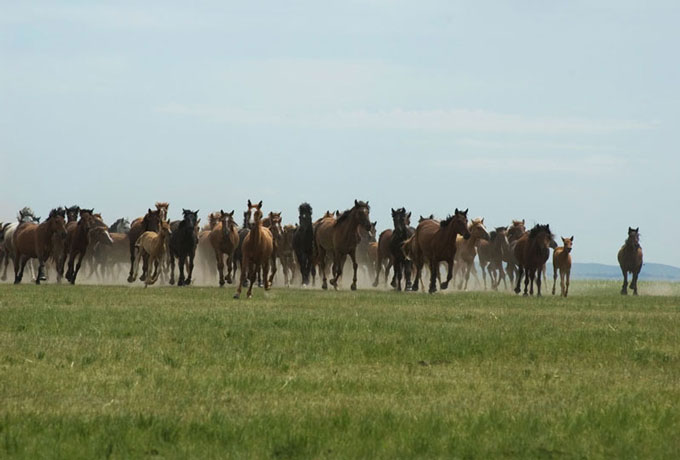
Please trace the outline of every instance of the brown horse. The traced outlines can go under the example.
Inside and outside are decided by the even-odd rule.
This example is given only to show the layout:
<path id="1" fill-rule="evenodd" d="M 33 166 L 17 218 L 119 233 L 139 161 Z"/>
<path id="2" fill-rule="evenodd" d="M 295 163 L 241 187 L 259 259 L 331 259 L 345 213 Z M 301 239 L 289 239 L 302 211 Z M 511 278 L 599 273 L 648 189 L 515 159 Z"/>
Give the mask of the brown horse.
<path id="1" fill-rule="evenodd" d="M 393 234 L 393 229 L 385 229 L 379 236 L 377 244 L 375 268 L 376 268 L 376 276 L 372 286 L 376 288 L 379 284 L 380 272 L 384 267 L 384 283 L 386 286 L 389 275 L 389 272 L 394 263 L 391 250 L 391 242 Z"/>
<path id="2" fill-rule="evenodd" d="M 95 242 L 105 242 L 105 244 L 113 244 L 113 241 L 109 234 L 107 226 L 93 215 L 94 209 L 79 209 L 80 219 L 78 222 L 72 221 L 67 224 L 67 236 L 65 242 L 60 271 L 63 272 L 63 262 L 68 255 L 68 269 L 66 273 L 66 278 L 71 284 L 75 284 L 76 277 L 80 269 L 83 258 L 87 252 L 89 245 Z M 79 258 L 74 268 L 75 257 Z"/>
<path id="3" fill-rule="evenodd" d="M 460 276 L 458 290 L 462 289 L 467 290 L 470 274 L 472 273 L 476 280 L 478 285 L 481 285 L 474 266 L 474 261 L 477 256 L 479 244 L 483 241 L 488 243 L 490 236 L 485 227 L 483 218 L 478 218 L 472 220 L 468 228 L 470 236 L 467 240 L 461 235 L 457 236 L 456 241 L 457 248 L 455 258 L 456 264 L 454 272 L 454 281 L 456 276 Z"/>
<path id="4" fill-rule="evenodd" d="M 353 265 L 353 278 L 351 289 L 357 290 L 357 271 L 356 248 L 360 241 L 359 228 L 363 227 L 366 231 L 370 231 L 372 224 L 369 218 L 370 208 L 367 202 L 355 200 L 354 205 L 351 209 L 344 211 L 337 219 L 333 217 L 324 217 L 315 228 L 315 245 L 317 258 L 323 277 L 322 288 L 327 290 L 326 265 L 326 256 L 330 255 L 333 260 L 332 270 L 333 278 L 329 281 L 333 288 L 338 289 L 338 280 L 342 274 L 344 262 L 349 254 Z"/>
<path id="5" fill-rule="evenodd" d="M 507 237 L 507 227 L 498 227 L 490 233 L 490 237 L 489 241 L 481 241 L 478 249 L 479 261 L 483 277 L 485 290 L 487 288 L 486 279 L 486 273 L 488 272 L 492 289 L 496 290 L 502 280 L 506 290 L 507 286 L 505 272 L 502 264 L 508 258 L 507 253 L 510 249 Z"/>
<path id="6" fill-rule="evenodd" d="M 137 278 L 140 259 L 146 260 L 149 268 L 155 267 L 154 274 L 148 273 L 144 281 L 145 287 L 156 282 L 159 276 L 159 270 L 158 268 L 160 260 L 165 254 L 167 249 L 167 244 L 170 237 L 170 224 L 166 221 L 160 221 L 160 232 L 147 231 L 140 235 L 135 244 L 135 250 L 136 254 L 134 266 L 134 272 L 132 282 Z"/>
<path id="7" fill-rule="evenodd" d="M 426 219 L 420 222 L 413 236 L 403 244 L 409 248 L 409 255 L 416 266 L 416 275 L 412 288 L 413 292 L 418 290 L 423 266 L 427 261 L 430 269 L 430 280 L 429 293 L 436 293 L 436 283 L 440 262 L 446 262 L 448 266 L 447 280 L 441 284 L 441 289 L 446 289 L 452 277 L 453 268 L 456 251 L 456 237 L 461 234 L 465 239 L 470 238 L 467 216 L 468 210 L 460 211 L 456 207 L 455 214 L 440 222 L 430 219 Z"/>
<path id="8" fill-rule="evenodd" d="M 510 249 L 506 254 L 506 258 L 504 260 L 506 263 L 506 271 L 511 283 L 514 283 L 515 273 L 517 269 L 517 261 L 515 257 L 514 249 L 517 242 L 526 232 L 525 221 L 524 219 L 520 220 L 513 220 L 511 225 L 507 229 L 507 237 Z"/>
<path id="9" fill-rule="evenodd" d="M 25 266 L 28 260 L 32 258 L 37 258 L 39 263 L 38 274 L 36 278 L 36 284 L 40 284 L 41 278 L 44 278 L 44 269 L 45 263 L 51 255 L 53 244 L 53 237 L 55 234 L 62 239 L 66 237 L 65 218 L 65 212 L 62 208 L 58 208 L 51 211 L 47 220 L 41 224 L 31 223 L 23 223 L 18 226 L 14 234 L 14 238 L 15 284 L 21 283 Z"/>
<path id="10" fill-rule="evenodd" d="M 531 282 L 530 293 L 533 296 L 533 286 L 535 280 L 537 287 L 537 296 L 541 296 L 541 280 L 540 271 L 548 259 L 550 254 L 550 245 L 553 240 L 553 236 L 548 225 L 542 225 L 536 224 L 531 230 L 520 237 L 514 248 L 514 255 L 518 265 L 517 283 L 514 291 L 518 294 L 522 291 L 520 285 L 523 274 L 525 277 L 525 283 L 524 296 L 528 295 L 528 287 Z"/>
<path id="11" fill-rule="evenodd" d="M 281 212 L 276 213 L 271 211 L 262 221 L 262 226 L 269 229 L 271 231 L 273 239 L 273 249 L 270 269 L 271 267 L 271 273 L 269 281 L 270 287 L 273 283 L 273 279 L 277 271 L 276 259 L 277 261 L 280 246 L 282 242 L 283 233 Z M 258 286 L 261 286 L 261 281 L 260 277 L 263 276 L 258 272 Z"/>
<path id="12" fill-rule="evenodd" d="M 293 245 L 293 240 L 297 225 L 285 225 L 283 228 L 283 234 L 278 246 L 278 257 L 281 263 L 284 277 L 284 282 L 287 287 L 294 281 L 296 269 L 295 256 Z M 289 279 L 288 272 L 290 272 L 290 277 Z"/>
<path id="13" fill-rule="evenodd" d="M 562 237 L 563 246 L 554 249 L 553 256 L 554 280 L 552 291 L 552 294 L 555 295 L 555 289 L 558 270 L 560 271 L 561 291 L 561 295 L 567 298 L 570 280 L 570 272 L 572 264 L 571 252 L 572 250 L 574 237 L 572 236 L 569 238 Z"/>
<path id="14" fill-rule="evenodd" d="M 220 286 L 225 285 L 225 279 L 227 283 L 232 284 L 232 259 L 237 246 L 239 242 L 238 229 L 233 219 L 234 211 L 227 213 L 220 209 L 218 222 L 207 234 L 207 238 L 212 248 L 217 265 Z M 225 278 L 224 274 L 224 255 L 226 255 L 227 263 L 227 274 Z"/>
<path id="15" fill-rule="evenodd" d="M 140 235 L 148 231 L 152 231 L 157 232 L 160 227 L 160 222 L 164 220 L 161 217 L 160 208 L 154 211 L 153 212 L 150 208 L 145 216 L 135 219 L 132 223 L 128 234 L 128 238 L 130 254 L 130 270 L 128 278 L 128 282 L 134 282 L 136 275 L 133 278 L 136 251 L 135 244 Z M 143 262 L 143 271 L 140 280 L 144 280 L 147 274 L 148 265 L 145 259 Z"/>
<path id="16" fill-rule="evenodd" d="M 107 275 L 112 278 L 119 275 L 124 268 L 124 264 L 128 263 L 129 249 L 128 233 L 108 232 L 113 244 L 96 244 L 93 249 L 93 264 L 92 271 L 105 280 Z"/>
<path id="17" fill-rule="evenodd" d="M 265 291 L 271 287 L 267 277 L 274 247 L 274 241 L 271 231 L 267 228 L 262 226 L 262 200 L 255 206 L 248 199 L 248 221 L 250 230 L 243 240 L 242 249 L 241 278 L 234 297 L 236 299 L 240 298 L 241 291 L 247 275 L 250 283 L 247 293 L 248 298 L 252 298 L 252 291 L 257 275 L 261 270 Z"/>
<path id="18" fill-rule="evenodd" d="M 628 287 L 633 289 L 633 295 L 638 295 L 637 284 L 638 277 L 643 264 L 643 254 L 642 249 L 639 243 L 639 227 L 635 229 L 629 227 L 628 232 L 628 237 L 618 253 L 618 260 L 624 279 L 621 294 L 626 296 Z M 629 287 L 627 280 L 628 272 L 632 273 L 632 279 Z"/>

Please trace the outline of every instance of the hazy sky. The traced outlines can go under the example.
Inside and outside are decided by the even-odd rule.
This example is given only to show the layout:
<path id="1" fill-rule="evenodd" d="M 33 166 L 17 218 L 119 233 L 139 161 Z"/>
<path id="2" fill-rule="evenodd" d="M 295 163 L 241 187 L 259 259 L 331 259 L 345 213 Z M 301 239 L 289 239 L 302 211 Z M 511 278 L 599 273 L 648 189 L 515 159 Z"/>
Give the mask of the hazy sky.
<path id="1" fill-rule="evenodd" d="M 317 217 L 324 211 L 349 208 L 355 198 L 369 200 L 380 229 L 391 226 L 390 208 L 403 206 L 417 214 L 447 215 L 457 207 L 470 209 L 471 216 L 484 216 L 488 227 L 508 224 L 513 217 L 549 224 L 557 235 L 575 235 L 574 260 L 614 264 L 629 225 L 640 228 L 646 261 L 680 265 L 680 140 L 680 62 L 680 4 L 676 1 L 417 1 L 364 1 L 178 2 L 10 1 L 0 0 L 0 221 L 14 219 L 18 208 L 28 205 L 45 217 L 51 207 L 75 203 L 101 211 L 107 221 L 140 215 L 157 200 L 170 201 L 170 216 L 177 217 L 182 207 L 202 210 L 244 210 L 247 199 L 263 200 L 265 210 L 283 210 L 285 222 L 297 222 L 297 204 L 309 200 Z"/>

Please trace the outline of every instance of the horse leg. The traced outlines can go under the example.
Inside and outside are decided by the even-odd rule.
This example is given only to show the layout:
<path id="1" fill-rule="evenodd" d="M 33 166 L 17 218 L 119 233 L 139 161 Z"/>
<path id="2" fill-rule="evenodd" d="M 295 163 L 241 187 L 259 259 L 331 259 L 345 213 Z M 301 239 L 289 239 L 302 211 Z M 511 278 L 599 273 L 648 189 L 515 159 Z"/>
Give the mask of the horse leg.
<path id="1" fill-rule="evenodd" d="M 319 263 L 319 267 L 321 272 L 322 278 L 322 289 L 326 290 L 328 287 L 327 283 L 326 268 L 326 251 L 319 245 L 318 251 Z"/>
<path id="2" fill-rule="evenodd" d="M 239 299 L 242 289 L 243 286 L 246 281 L 246 273 L 244 269 L 245 268 L 243 262 L 242 263 L 241 268 L 241 272 L 236 292 L 233 297 L 235 299 Z M 219 280 L 223 280 L 222 276 Z"/>
<path id="3" fill-rule="evenodd" d="M 432 261 L 430 263 L 430 283 L 428 293 L 433 294 L 437 290 L 436 286 L 437 276 L 438 266 L 438 262 Z"/>
<path id="4" fill-rule="evenodd" d="M 521 292 L 521 283 L 523 272 L 523 268 L 520 267 L 517 272 L 517 277 L 515 290 L 514 290 L 517 295 Z M 509 272 L 508 275 L 510 279 L 512 283 L 513 281 L 513 276 L 511 276 Z"/>
<path id="5" fill-rule="evenodd" d="M 570 282 L 570 267 L 568 267 L 565 271 L 565 282 L 564 297 L 566 298 L 568 295 L 569 286 Z"/>
<path id="6" fill-rule="evenodd" d="M 395 288 L 397 291 L 401 291 L 401 286 L 403 266 L 403 261 L 399 258 L 395 258 L 393 266 L 394 274 L 396 278 L 396 284 Z"/>
<path id="7" fill-rule="evenodd" d="M 77 277 L 77 275 L 80 269 L 84 255 L 86 255 L 82 251 L 78 256 L 78 261 L 76 265 L 75 269 L 72 275 L 71 284 L 75 284 L 75 281 Z"/>
<path id="8" fill-rule="evenodd" d="M 622 267 L 623 279 L 623 285 L 621 290 L 621 294 L 623 295 L 627 295 L 627 288 L 628 284 L 627 279 L 627 270 L 623 268 Z"/>
<path id="9" fill-rule="evenodd" d="M 633 272 L 632 277 L 631 286 L 630 286 L 633 290 L 633 295 L 636 296 L 638 295 L 637 284 L 638 277 L 640 270 L 640 268 L 639 268 Z"/>
<path id="10" fill-rule="evenodd" d="M 233 254 L 227 253 L 226 257 L 227 259 L 227 270 L 226 281 L 228 284 L 232 284 L 235 273 L 233 273 Z M 193 269 L 193 258 L 192 256 L 191 262 L 192 266 L 192 271 Z"/>
<path id="11" fill-rule="evenodd" d="M 539 267 L 536 278 L 537 293 L 537 297 L 540 297 L 541 295 L 541 285 L 542 281 L 541 272 L 542 271 Z M 543 278 L 545 278 L 545 274 L 544 273 Z"/>
<path id="12" fill-rule="evenodd" d="M 528 286 L 530 281 L 530 277 L 531 271 L 527 268 L 525 269 L 524 270 L 524 294 L 522 295 L 527 296 L 528 294 Z M 533 283 L 532 286 L 533 288 Z"/>
<path id="13" fill-rule="evenodd" d="M 412 262 L 409 260 L 404 260 L 403 263 L 405 275 L 405 290 L 411 290 L 412 287 L 411 278 Z"/>
<path id="14" fill-rule="evenodd" d="M 560 272 L 561 293 L 561 297 L 562 296 L 566 297 L 565 292 L 565 276 L 566 274 L 564 269 L 561 269 Z M 554 287 L 553 289 L 553 296 L 554 294 Z"/>
<path id="15" fill-rule="evenodd" d="M 416 272 L 412 287 L 412 291 L 417 292 L 419 288 L 419 283 L 421 278 L 422 272 L 422 265 L 423 267 L 422 261 L 418 260 L 415 261 L 416 268 Z"/>
<path id="16" fill-rule="evenodd" d="M 448 288 L 449 283 L 453 277 L 453 273 L 454 261 L 452 258 L 450 261 L 447 261 L 448 270 L 447 273 L 447 278 L 445 282 L 441 283 L 441 279 L 440 282 L 440 286 L 442 290 L 444 290 Z M 437 273 L 439 276 L 439 266 L 437 263 Z"/>
<path id="17" fill-rule="evenodd" d="M 175 281 L 174 273 L 175 271 L 175 256 L 174 254 L 171 250 L 169 255 L 170 275 L 169 285 L 174 285 Z M 180 273 L 181 273 L 181 269 L 179 266 L 181 262 L 180 261 L 178 256 L 178 262 L 177 262 Z M 180 285 L 178 281 L 178 286 Z"/>
<path id="18" fill-rule="evenodd" d="M 4 264 L 4 268 L 2 276 L 0 276 L 0 280 L 5 281 L 7 278 L 7 272 L 10 256 L 8 252 L 6 255 L 5 253 Z M 16 265 L 13 260 L 13 267 Z"/>
<path id="19" fill-rule="evenodd" d="M 186 284 L 185 273 L 184 273 L 186 262 L 186 255 L 184 254 L 178 256 L 178 262 L 177 260 L 178 270 L 178 275 L 177 286 L 183 286 Z M 171 264 L 172 268 L 171 276 L 174 278 L 174 264 L 175 263 Z"/>
<path id="20" fill-rule="evenodd" d="M 224 262 L 223 257 L 221 251 L 216 249 L 214 252 L 216 260 L 217 268 L 218 272 L 219 286 L 222 287 L 225 283 L 224 274 L 223 276 Z M 243 282 L 243 275 L 242 277 L 241 276 Z M 243 269 L 242 271 L 242 276 L 243 274 Z"/>
<path id="21" fill-rule="evenodd" d="M 248 288 L 247 294 L 247 298 L 252 298 L 252 290 L 259 274 L 261 270 L 255 263 L 251 262 L 248 267 L 248 277 L 250 282 Z M 242 270 L 246 271 L 244 266 Z"/>
<path id="22" fill-rule="evenodd" d="M 195 252 L 191 252 L 188 256 L 188 260 L 187 277 L 185 280 L 185 285 L 189 285 L 192 283 L 192 279 L 194 266 Z"/>
<path id="23" fill-rule="evenodd" d="M 276 271 L 276 266 L 275 261 L 273 262 L 272 273 L 268 279 L 270 265 L 269 261 L 265 260 L 262 270 L 264 282 L 264 289 L 267 291 L 271 289 L 274 275 Z"/>
<path id="24" fill-rule="evenodd" d="M 351 260 L 353 265 L 353 281 L 350 287 L 352 291 L 356 291 L 357 289 L 357 274 L 358 264 L 356 260 L 356 249 L 353 249 L 349 254 Z"/>
<path id="25" fill-rule="evenodd" d="M 555 295 L 556 289 L 556 282 L 558 270 L 557 266 L 554 266 L 553 283 L 552 291 L 552 295 Z M 562 273 L 560 270 L 561 288 L 561 294 L 563 294 L 564 290 L 563 281 L 562 283 L 563 276 L 562 278 Z"/>

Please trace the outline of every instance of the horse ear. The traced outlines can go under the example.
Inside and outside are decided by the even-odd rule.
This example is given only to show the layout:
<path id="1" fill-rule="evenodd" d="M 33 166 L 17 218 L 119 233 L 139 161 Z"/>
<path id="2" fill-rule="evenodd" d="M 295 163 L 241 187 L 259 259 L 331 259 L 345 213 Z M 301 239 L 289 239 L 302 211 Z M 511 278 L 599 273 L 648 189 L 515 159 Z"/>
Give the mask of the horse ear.
<path id="1" fill-rule="evenodd" d="M 462 213 L 466 216 L 467 216 L 469 208 L 468 208 Z"/>
<path id="2" fill-rule="evenodd" d="M 458 208 L 455 208 L 455 210 L 454 214 L 459 214 L 459 212 Z"/>
<path id="3" fill-rule="evenodd" d="M 484 218 L 482 218 L 481 221 L 482 224 L 484 224 Z"/>
<path id="4" fill-rule="evenodd" d="M 220 212 L 221 214 L 225 214 L 223 210 L 221 208 Z"/>
<path id="5" fill-rule="evenodd" d="M 637 233 L 639 232 L 639 228 L 638 226 L 635 230 L 636 234 Z"/>
<path id="6" fill-rule="evenodd" d="M 356 198 L 354 201 L 355 206 L 358 206 L 358 201 Z"/>
<path id="7" fill-rule="evenodd" d="M 152 212 L 150 208 L 148 208 L 148 213 L 151 213 Z"/>
<path id="8" fill-rule="evenodd" d="M 367 199 L 366 203 L 366 207 L 370 206 L 369 205 L 369 201 Z"/>
<path id="9" fill-rule="evenodd" d="M 249 198 L 247 203 L 248 207 L 251 207 L 252 206 L 251 201 Z"/>
<path id="10" fill-rule="evenodd" d="M 395 213 L 395 212 L 394 208 L 391 208 L 391 212 L 393 216 Z"/>
<path id="11" fill-rule="evenodd" d="M 261 209 L 263 202 L 261 199 L 260 201 L 256 207 L 258 208 L 256 209 Z"/>
<path id="12" fill-rule="evenodd" d="M 232 210 L 231 213 L 228 214 L 231 216 L 233 216 L 234 212 L 234 210 Z"/>

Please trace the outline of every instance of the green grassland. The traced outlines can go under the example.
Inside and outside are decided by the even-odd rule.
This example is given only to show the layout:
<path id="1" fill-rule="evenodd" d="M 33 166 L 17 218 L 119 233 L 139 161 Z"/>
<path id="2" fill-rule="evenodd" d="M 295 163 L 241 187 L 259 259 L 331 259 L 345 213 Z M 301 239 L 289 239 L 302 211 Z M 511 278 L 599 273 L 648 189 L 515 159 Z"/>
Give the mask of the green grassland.
<path id="1" fill-rule="evenodd" d="M 469 458 L 527 457 L 534 458 L 677 458 L 680 447 L 680 289 L 677 284 L 640 283 L 641 297 L 620 297 L 617 282 L 574 282 L 570 299 L 548 296 L 539 299 L 487 292 L 428 294 L 373 291 L 335 292 L 278 288 L 266 293 L 258 288 L 252 300 L 232 300 L 233 288 L 130 288 L 126 286 L 0 285 L 0 458 L 187 458 L 247 457 L 252 458 L 401 458 L 424 457 Z"/>

